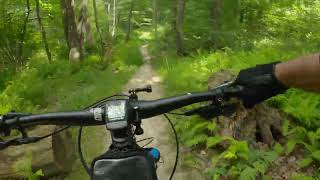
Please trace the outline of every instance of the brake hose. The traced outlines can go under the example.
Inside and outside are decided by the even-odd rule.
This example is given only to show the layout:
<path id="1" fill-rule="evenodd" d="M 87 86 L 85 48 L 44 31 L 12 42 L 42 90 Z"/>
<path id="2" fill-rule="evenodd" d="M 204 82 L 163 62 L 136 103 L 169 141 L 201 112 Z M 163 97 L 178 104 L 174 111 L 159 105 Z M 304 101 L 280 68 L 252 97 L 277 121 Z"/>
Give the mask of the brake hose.
<path id="1" fill-rule="evenodd" d="M 79 128 L 77 142 L 78 140 L 78 152 L 80 160 L 84 168 L 89 176 L 90 178 L 91 176 L 91 174 L 90 169 L 85 160 L 82 152 L 81 144 L 82 132 L 83 126 L 80 126 Z"/>
<path id="2" fill-rule="evenodd" d="M 171 174 L 169 180 L 172 180 L 173 177 L 177 167 L 179 156 L 179 145 L 178 136 L 175 128 L 174 125 L 170 119 L 167 114 L 164 114 L 164 116 L 168 121 L 170 125 L 173 130 L 175 136 L 176 144 L 176 154 L 175 163 Z"/>

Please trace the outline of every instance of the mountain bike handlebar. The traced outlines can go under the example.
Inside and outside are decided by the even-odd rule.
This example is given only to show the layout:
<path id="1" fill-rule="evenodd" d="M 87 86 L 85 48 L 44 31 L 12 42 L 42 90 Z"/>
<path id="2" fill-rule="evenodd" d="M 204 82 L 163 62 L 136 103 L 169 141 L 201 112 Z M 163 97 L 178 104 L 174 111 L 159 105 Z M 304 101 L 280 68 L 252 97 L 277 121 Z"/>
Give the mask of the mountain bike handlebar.
<path id="1" fill-rule="evenodd" d="M 27 127 L 37 125 L 70 125 L 68 126 L 77 125 L 83 125 L 87 126 L 96 125 L 101 125 L 105 124 L 103 122 L 94 120 L 94 116 L 93 112 L 87 111 L 76 111 L 74 112 L 58 112 L 41 114 L 33 115 L 27 115 L 20 117 L 13 117 L 15 118 L 5 120 L 5 117 L 0 123 L 0 125 L 5 125 L 10 128 Z"/>
<path id="2" fill-rule="evenodd" d="M 206 101 L 219 100 L 219 98 L 228 98 L 238 96 L 238 93 L 242 90 L 242 86 L 236 86 L 234 87 L 222 88 L 218 88 L 211 91 L 199 93 L 189 93 L 185 95 L 178 96 L 156 100 L 150 101 L 137 101 L 136 103 L 132 103 L 137 106 L 138 111 L 141 118 L 149 118 L 154 116 L 163 114 L 171 111 L 177 109 L 196 103 L 202 102 Z"/>
<path id="3" fill-rule="evenodd" d="M 184 113 L 186 116 L 197 114 L 205 118 L 216 117 L 222 115 L 227 115 L 234 112 L 234 106 L 224 102 L 233 97 L 238 98 L 243 90 L 242 86 L 235 85 L 233 82 L 229 82 L 215 88 L 206 92 L 194 93 L 188 93 L 184 95 L 176 96 L 154 100 L 138 100 L 137 92 L 152 92 L 151 86 L 135 89 L 129 91 L 130 95 L 128 99 L 114 99 L 106 98 L 94 104 L 85 110 L 81 111 L 67 112 L 58 112 L 32 115 L 28 114 L 12 112 L 0 117 L 0 131 L 1 135 L 9 136 L 12 129 L 16 129 L 21 132 L 22 137 L 4 141 L 0 141 L 0 150 L 4 149 L 10 146 L 15 146 L 37 142 L 45 138 L 60 132 L 71 126 L 80 126 L 78 137 L 78 149 L 81 162 L 92 179 L 133 180 L 157 180 L 156 171 L 156 164 L 160 158 L 160 151 L 155 148 L 146 148 L 138 146 L 135 136 L 143 134 L 143 130 L 141 126 L 141 120 L 166 113 L 199 102 L 211 101 L 211 104 L 206 105 Z M 107 152 L 100 156 L 95 158 L 90 169 L 87 165 L 83 157 L 81 149 L 81 138 L 82 126 L 94 126 L 97 125 L 106 125 L 106 127 L 111 133 L 112 143 Z M 66 125 L 66 126 L 47 135 L 39 137 L 29 137 L 24 130 L 25 128 L 37 125 Z M 170 178 L 172 178 L 176 168 L 178 160 L 179 149 L 178 138 L 172 122 L 166 116 L 170 124 L 174 131 L 177 145 L 176 161 L 172 172 Z M 115 95 L 114 98 L 123 95 Z M 123 175 L 123 169 L 125 169 L 125 175 Z"/>
<path id="4" fill-rule="evenodd" d="M 207 101 L 219 100 L 219 98 L 228 98 L 238 96 L 238 93 L 242 90 L 242 86 L 232 86 L 228 85 L 216 88 L 207 92 L 195 93 L 189 93 L 185 95 L 177 96 L 155 100 L 127 100 L 128 104 L 126 108 L 137 113 L 138 113 L 140 119 L 148 118 L 166 113 L 176 109 L 196 103 Z M 59 112 L 42 114 L 32 115 L 22 115 L 15 117 L 6 118 L 6 116 L 0 116 L 0 131 L 4 129 L 4 128 L 15 129 L 22 127 L 28 127 L 38 125 L 57 125 L 80 126 L 89 126 L 102 125 L 106 123 L 106 119 L 105 117 L 107 113 L 102 111 L 100 115 L 103 118 L 98 121 L 95 113 L 91 110 L 85 110 L 87 111 L 63 112 Z M 108 107 L 108 104 L 104 105 Z"/>

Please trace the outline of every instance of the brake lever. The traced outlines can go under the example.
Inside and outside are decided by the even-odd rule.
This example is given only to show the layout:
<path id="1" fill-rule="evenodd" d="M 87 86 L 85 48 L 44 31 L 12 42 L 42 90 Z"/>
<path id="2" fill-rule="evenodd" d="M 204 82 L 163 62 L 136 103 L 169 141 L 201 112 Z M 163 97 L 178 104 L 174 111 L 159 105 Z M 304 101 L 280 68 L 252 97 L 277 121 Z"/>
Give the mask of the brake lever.
<path id="1" fill-rule="evenodd" d="M 11 132 L 11 129 L 7 127 L 6 122 L 6 120 L 8 120 L 22 117 L 30 115 L 29 113 L 18 113 L 14 111 L 8 113 L 4 115 L 1 115 L 0 118 L 0 136 L 9 136 Z M 27 135 L 23 128 L 21 127 L 16 128 L 22 133 L 24 139 L 25 137 L 26 139 Z"/>
<path id="2" fill-rule="evenodd" d="M 234 104 L 224 104 L 224 102 L 229 100 L 229 99 L 233 97 L 237 97 L 242 90 L 243 90 L 243 86 L 236 85 L 234 81 L 229 81 L 214 88 L 209 91 L 220 91 L 221 89 L 221 95 L 218 96 L 214 98 L 212 104 L 199 107 L 191 110 L 184 113 L 184 115 L 188 116 L 197 115 L 205 119 L 211 119 L 220 116 L 224 116 L 229 117 L 236 111 L 237 105 L 233 103 Z"/>
<path id="3" fill-rule="evenodd" d="M 209 90 L 209 91 L 213 91 L 220 92 L 217 94 L 219 94 L 213 101 L 213 103 L 220 104 L 222 104 L 222 102 L 227 101 L 232 98 L 237 98 L 238 100 L 241 96 L 242 91 L 243 93 L 244 87 L 235 83 L 235 81 L 228 81 L 230 82 L 225 82 L 225 83 L 218 86 L 214 88 Z"/>

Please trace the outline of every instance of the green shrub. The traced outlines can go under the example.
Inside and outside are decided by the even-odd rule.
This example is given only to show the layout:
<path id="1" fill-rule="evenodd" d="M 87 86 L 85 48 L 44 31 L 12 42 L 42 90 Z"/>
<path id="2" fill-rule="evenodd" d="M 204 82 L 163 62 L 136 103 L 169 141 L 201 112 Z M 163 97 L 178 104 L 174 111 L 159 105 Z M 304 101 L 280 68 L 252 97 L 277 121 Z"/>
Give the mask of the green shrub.
<path id="1" fill-rule="evenodd" d="M 137 41 L 131 41 L 124 43 L 120 43 L 114 47 L 114 56 L 117 62 L 118 60 L 126 65 L 133 65 L 138 66 L 142 64 L 143 63 L 143 59 L 139 49 L 140 47 L 140 43 Z"/>
<path id="2" fill-rule="evenodd" d="M 298 161 L 298 165 L 301 167 L 306 167 L 313 163 L 318 164 L 320 163 L 320 128 L 314 131 L 309 131 L 303 127 L 299 126 L 295 126 L 297 127 L 290 125 L 288 122 L 284 124 L 283 129 L 284 133 L 288 138 L 288 140 L 286 148 L 286 153 L 289 154 L 294 150 L 295 146 L 299 144 L 304 150 L 304 158 Z"/>
<path id="3" fill-rule="evenodd" d="M 17 160 L 13 166 L 13 169 L 17 172 L 19 173 L 17 174 L 23 178 L 28 178 L 28 180 L 40 180 L 42 176 L 44 176 L 43 172 L 41 169 L 36 171 L 37 172 L 33 172 L 32 167 L 32 154 L 31 152 L 27 152 L 24 157 L 20 159 Z"/>
<path id="4" fill-rule="evenodd" d="M 4 113 L 12 110 L 28 112 L 51 110 L 69 110 L 77 108 L 81 108 L 98 99 L 116 92 L 120 89 L 121 85 L 125 83 L 135 68 L 132 65 L 115 74 L 111 69 L 100 70 L 95 68 L 97 64 L 92 65 L 91 62 L 96 63 L 96 58 L 91 57 L 90 63 L 84 63 L 77 67 L 71 64 L 67 61 L 57 61 L 51 64 L 44 63 L 40 63 L 37 61 L 31 61 L 23 71 L 12 80 L 6 88 L 0 95 L 0 113 Z"/>

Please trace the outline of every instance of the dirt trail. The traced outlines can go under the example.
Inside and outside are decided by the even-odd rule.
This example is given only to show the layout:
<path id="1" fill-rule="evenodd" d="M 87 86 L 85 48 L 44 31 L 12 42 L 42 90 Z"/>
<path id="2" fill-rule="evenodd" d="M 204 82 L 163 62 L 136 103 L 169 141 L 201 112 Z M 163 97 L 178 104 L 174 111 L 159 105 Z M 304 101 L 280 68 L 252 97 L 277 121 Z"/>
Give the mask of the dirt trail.
<path id="1" fill-rule="evenodd" d="M 161 153 L 164 163 L 159 163 L 157 171 L 158 177 L 159 180 L 168 180 L 172 171 L 175 159 L 176 152 L 175 148 L 175 144 L 172 144 L 173 141 L 170 136 L 171 130 L 170 126 L 167 120 L 162 116 L 157 116 L 143 121 L 142 126 L 144 130 L 144 135 L 136 137 L 138 140 L 149 137 L 154 137 L 154 141 L 148 147 L 155 147 L 159 149 Z M 134 88 L 141 87 L 148 84 L 152 85 L 153 91 L 152 93 L 139 93 L 139 99 L 143 99 L 148 100 L 160 98 L 164 96 L 164 91 L 162 85 L 162 80 L 156 73 L 153 69 L 150 63 L 151 58 L 148 52 L 148 45 L 143 45 L 145 46 L 141 46 L 140 50 L 144 59 L 144 64 L 138 69 L 136 73 L 131 79 L 124 87 L 123 92 L 128 92 L 129 88 Z M 178 166 L 178 167 L 173 179 L 176 180 L 194 180 L 203 179 L 196 171 L 184 168 Z"/>

